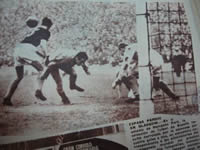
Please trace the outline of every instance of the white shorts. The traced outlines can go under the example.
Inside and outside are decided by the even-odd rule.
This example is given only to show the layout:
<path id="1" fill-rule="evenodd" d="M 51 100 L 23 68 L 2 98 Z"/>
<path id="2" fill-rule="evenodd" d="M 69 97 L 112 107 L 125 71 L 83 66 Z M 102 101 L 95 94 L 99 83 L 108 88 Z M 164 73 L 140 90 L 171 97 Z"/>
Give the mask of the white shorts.
<path id="1" fill-rule="evenodd" d="M 22 59 L 26 60 L 26 59 L 30 61 L 35 61 L 42 62 L 43 60 L 43 58 L 36 53 L 38 50 L 39 49 L 31 44 L 23 43 L 19 43 L 21 44 L 17 44 L 14 50 L 14 54 L 15 66 L 25 65 L 27 65 L 18 60 Z"/>

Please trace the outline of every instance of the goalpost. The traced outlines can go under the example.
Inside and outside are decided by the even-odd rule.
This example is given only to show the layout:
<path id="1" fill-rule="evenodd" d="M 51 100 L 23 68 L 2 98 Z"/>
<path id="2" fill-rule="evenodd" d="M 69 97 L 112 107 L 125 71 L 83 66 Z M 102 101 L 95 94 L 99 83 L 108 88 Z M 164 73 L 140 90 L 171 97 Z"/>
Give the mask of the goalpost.
<path id="1" fill-rule="evenodd" d="M 136 14 L 137 16 L 136 21 L 137 27 L 136 25 L 137 31 L 137 36 L 138 50 L 139 70 L 139 91 L 140 95 L 139 112 L 140 116 L 149 115 L 154 113 L 154 105 L 152 101 L 151 100 L 151 89 L 152 91 L 151 84 L 151 77 L 150 73 L 149 64 L 150 54 L 149 56 L 150 43 L 148 37 L 148 28 L 147 19 L 148 15 L 146 11 L 146 2 L 143 0 L 139 0 L 141 1 L 137 1 L 136 6 Z"/>

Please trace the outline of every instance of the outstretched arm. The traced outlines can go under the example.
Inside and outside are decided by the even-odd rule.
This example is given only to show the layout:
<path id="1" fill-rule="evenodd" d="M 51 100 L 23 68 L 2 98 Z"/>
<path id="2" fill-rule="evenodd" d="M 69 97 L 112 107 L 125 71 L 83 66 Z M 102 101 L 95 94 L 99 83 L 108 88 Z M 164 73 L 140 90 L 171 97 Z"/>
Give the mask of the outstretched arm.
<path id="1" fill-rule="evenodd" d="M 92 74 L 88 71 L 88 66 L 85 65 L 85 63 L 82 63 L 81 65 L 86 74 L 88 75 Z"/>

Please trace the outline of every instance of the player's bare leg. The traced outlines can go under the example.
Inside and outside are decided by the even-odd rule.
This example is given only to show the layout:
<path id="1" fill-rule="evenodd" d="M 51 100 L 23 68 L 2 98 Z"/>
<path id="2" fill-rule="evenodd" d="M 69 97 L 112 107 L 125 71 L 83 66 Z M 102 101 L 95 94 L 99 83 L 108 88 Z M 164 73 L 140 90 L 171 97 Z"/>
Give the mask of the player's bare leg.
<path id="1" fill-rule="evenodd" d="M 18 86 L 20 82 L 23 78 L 24 74 L 24 66 L 16 66 L 15 68 L 17 76 L 17 78 L 13 81 L 8 89 L 8 90 L 5 96 L 3 101 L 3 105 L 11 106 L 13 105 L 11 101 L 11 99 Z"/>
<path id="2" fill-rule="evenodd" d="M 62 80 L 60 76 L 59 71 L 60 70 L 56 69 L 55 70 L 51 72 L 51 74 L 56 83 L 57 87 L 57 91 L 62 100 L 63 104 L 70 104 L 70 102 L 64 91 L 63 92 Z"/>
<path id="3" fill-rule="evenodd" d="M 37 79 L 37 81 L 38 87 L 36 91 L 35 92 L 35 97 L 43 101 L 45 101 L 47 98 L 43 95 L 42 90 L 44 82 L 44 80 L 41 80 L 39 76 Z"/>
<path id="4" fill-rule="evenodd" d="M 52 69 L 54 69 L 50 66 L 51 67 L 48 67 L 41 73 L 42 74 L 38 76 L 37 83 L 38 86 L 36 91 L 35 92 L 35 97 L 43 101 L 45 101 L 47 99 L 43 94 L 42 90 L 43 88 L 44 82 L 48 77 L 51 72 Z"/>

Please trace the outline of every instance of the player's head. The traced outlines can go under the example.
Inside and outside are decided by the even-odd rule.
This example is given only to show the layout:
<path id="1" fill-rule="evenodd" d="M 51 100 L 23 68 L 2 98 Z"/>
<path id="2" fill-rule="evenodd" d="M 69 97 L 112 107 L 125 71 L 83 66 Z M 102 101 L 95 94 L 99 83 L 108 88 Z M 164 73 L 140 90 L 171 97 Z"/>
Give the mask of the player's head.
<path id="1" fill-rule="evenodd" d="M 26 21 L 26 25 L 31 28 L 33 28 L 37 26 L 39 22 L 38 18 L 34 16 L 29 16 L 31 17 L 28 17 Z"/>
<path id="2" fill-rule="evenodd" d="M 119 50 L 121 54 L 123 54 L 125 50 L 125 48 L 129 45 L 125 43 L 120 43 L 118 47 Z"/>
<path id="3" fill-rule="evenodd" d="M 88 58 L 88 54 L 87 56 L 86 52 L 79 52 L 75 57 L 75 61 L 77 65 L 82 65 L 80 64 L 85 63 L 86 60 L 87 62 Z"/>
<path id="4" fill-rule="evenodd" d="M 47 27 L 48 31 L 50 28 L 53 24 L 51 20 L 52 19 L 47 18 L 49 17 L 44 17 L 46 18 L 43 18 L 42 23 L 42 25 Z"/>

